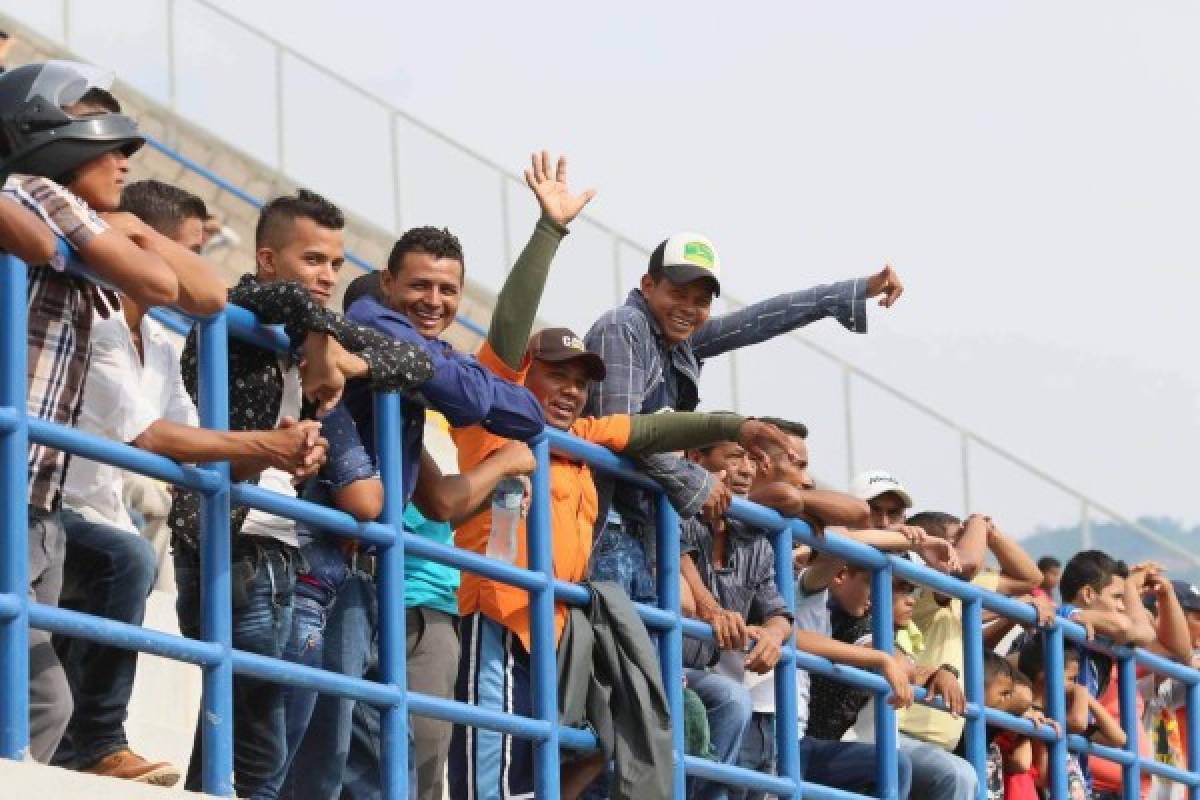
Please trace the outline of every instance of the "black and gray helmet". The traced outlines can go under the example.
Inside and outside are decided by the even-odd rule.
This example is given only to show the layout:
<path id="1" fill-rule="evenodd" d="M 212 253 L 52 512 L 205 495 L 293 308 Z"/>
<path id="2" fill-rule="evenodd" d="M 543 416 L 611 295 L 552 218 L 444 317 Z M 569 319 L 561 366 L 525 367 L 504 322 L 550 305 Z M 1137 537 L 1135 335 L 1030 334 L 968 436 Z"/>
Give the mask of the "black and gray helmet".
<path id="1" fill-rule="evenodd" d="M 112 83 L 112 75 L 89 65 L 66 61 L 49 61 L 15 68 L 0 75 L 0 181 L 15 173 L 38 175 L 67 183 L 79 167 L 105 153 L 119 150 L 130 156 L 146 142 L 133 120 L 122 114 L 109 112 L 79 117 L 68 114 L 63 108 L 81 100 L 92 89 L 108 90 Z"/>

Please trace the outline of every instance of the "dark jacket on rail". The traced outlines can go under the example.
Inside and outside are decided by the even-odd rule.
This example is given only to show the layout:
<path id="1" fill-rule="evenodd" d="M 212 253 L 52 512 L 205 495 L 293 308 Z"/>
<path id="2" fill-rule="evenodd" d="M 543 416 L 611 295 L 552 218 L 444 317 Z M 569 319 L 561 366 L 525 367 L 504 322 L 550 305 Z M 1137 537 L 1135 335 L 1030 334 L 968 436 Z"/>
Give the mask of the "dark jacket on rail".
<path id="1" fill-rule="evenodd" d="M 595 732 L 605 756 L 615 761 L 615 773 L 610 792 L 611 800 L 670 800 L 674 762 L 668 701 L 662 684 L 656 649 L 627 595 L 615 583 L 599 582 L 586 585 L 592 595 L 589 609 L 572 608 L 558 649 L 559 695 L 562 723 L 576 728 L 587 722 Z"/>

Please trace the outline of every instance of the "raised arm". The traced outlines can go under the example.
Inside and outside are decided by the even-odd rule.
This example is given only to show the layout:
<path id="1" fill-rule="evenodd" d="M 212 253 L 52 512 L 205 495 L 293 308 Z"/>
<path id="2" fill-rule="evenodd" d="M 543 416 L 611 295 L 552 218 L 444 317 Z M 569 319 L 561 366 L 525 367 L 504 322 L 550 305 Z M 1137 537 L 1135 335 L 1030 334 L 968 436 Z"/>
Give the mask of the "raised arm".
<path id="1" fill-rule="evenodd" d="M 1034 561 L 1019 544 L 1003 533 L 993 522 L 989 521 L 986 539 L 987 547 L 995 557 L 1000 567 L 1000 574 L 997 587 L 999 593 L 1011 596 L 1026 593 L 1041 584 L 1042 574 Z"/>
<path id="2" fill-rule="evenodd" d="M 186 312 L 199 315 L 209 315 L 222 310 L 226 304 L 227 289 L 210 262 L 201 256 L 160 233 L 130 212 L 113 212 L 101 216 L 115 230 L 126 235 L 138 248 L 158 255 L 171 270 L 177 279 L 179 288 L 177 305 Z"/>
<path id="3" fill-rule="evenodd" d="M 983 566 L 988 544 L 988 533 L 991 527 L 990 519 L 980 514 L 973 514 L 964 522 L 962 535 L 955 545 L 964 579 L 972 580 Z"/>
<path id="4" fill-rule="evenodd" d="M 775 509 L 785 516 L 802 517 L 816 521 L 821 525 L 838 525 L 854 529 L 864 529 L 868 525 L 870 512 L 865 502 L 844 493 L 818 489 L 802 490 L 781 481 L 756 487 L 751 490 L 748 499 Z"/>
<path id="5" fill-rule="evenodd" d="M 594 196 L 594 191 L 589 190 L 575 196 L 570 195 L 567 184 L 567 162 L 565 156 L 559 158 L 556 168 L 552 173 L 549 152 L 543 151 L 532 155 L 532 168 L 525 171 L 526 182 L 537 199 L 541 212 L 532 236 L 515 263 L 498 295 L 487 337 L 491 349 L 513 370 L 520 368 L 543 292 L 551 263 L 568 226 Z"/>

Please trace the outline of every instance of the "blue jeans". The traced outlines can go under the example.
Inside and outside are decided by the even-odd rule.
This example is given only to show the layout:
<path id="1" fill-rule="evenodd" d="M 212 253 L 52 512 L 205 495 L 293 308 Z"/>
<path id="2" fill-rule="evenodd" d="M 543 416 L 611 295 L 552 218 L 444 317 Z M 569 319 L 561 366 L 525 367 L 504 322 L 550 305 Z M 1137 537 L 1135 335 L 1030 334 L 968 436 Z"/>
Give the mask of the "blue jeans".
<path id="1" fill-rule="evenodd" d="M 898 737 L 899 752 L 910 757 L 913 774 L 912 781 L 914 794 L 924 800 L 958 800 L 962 798 L 974 798 L 977 790 L 978 778 L 974 769 L 969 762 L 937 746 L 900 733 Z"/>
<path id="2" fill-rule="evenodd" d="M 290 633 L 295 576 L 296 549 L 274 540 L 258 537 L 239 537 L 235 543 L 231 566 L 233 605 L 233 648 L 281 659 Z M 233 682 L 234 742 L 234 786 L 237 796 L 256 800 L 269 795 L 268 783 L 281 768 L 286 756 L 286 741 L 283 688 L 280 684 L 235 674 Z M 174 557 L 178 591 L 177 606 L 181 629 L 185 634 L 196 639 L 200 632 L 199 559 L 195 552 L 184 546 L 176 546 Z M 185 787 L 196 792 L 201 788 L 202 738 L 199 725 Z"/>
<path id="3" fill-rule="evenodd" d="M 147 598 L 155 580 L 157 569 L 154 549 L 143 536 L 112 526 L 87 520 L 77 512 L 63 508 L 61 516 L 66 536 L 66 550 L 60 606 L 139 627 L 143 621 Z M 98 645 L 82 639 L 54 636 L 54 642 L 69 682 L 75 710 L 52 763 L 73 768 L 85 768 L 128 746 L 124 727 L 137 664 L 138 651 Z"/>
<path id="4" fill-rule="evenodd" d="M 855 792 L 864 793 L 874 789 L 876 782 L 876 748 L 873 743 L 833 741 L 806 736 L 800 740 L 800 756 L 801 770 L 805 781 Z M 901 800 L 907 800 L 913 787 L 914 765 L 902 749 L 897 755 L 897 797 Z M 972 800 L 974 795 L 957 795 L 955 800 Z"/>
<path id="5" fill-rule="evenodd" d="M 775 717 L 774 713 L 754 712 L 744 735 L 737 763 L 739 767 L 771 775 L 776 774 L 777 760 L 775 729 Z M 767 793 L 756 790 L 751 790 L 740 787 L 729 787 L 729 797 L 733 800 L 766 800 Z"/>
<path id="6" fill-rule="evenodd" d="M 624 523 L 611 517 L 594 544 L 589 567 L 589 580 L 594 581 L 607 581 L 619 584 L 633 601 L 653 605 L 657 603 L 657 593 L 652 565 L 644 544 L 644 537 L 653 535 L 652 527 L 641 533 L 630 530 Z"/>
<path id="7" fill-rule="evenodd" d="M 321 694 L 316 701 L 307 730 L 285 781 L 280 797 L 299 800 L 336 800 L 340 797 L 377 798 L 381 796 L 378 768 L 378 730 L 371 731 L 371 721 L 360 711 L 356 726 L 356 702 L 351 699 Z M 339 590 L 328 614 L 324 637 L 323 664 L 325 669 L 354 677 L 377 679 L 377 593 L 373 578 L 360 572 L 352 572 Z M 350 746 L 357 726 L 359 740 L 355 746 Z"/>
<path id="8" fill-rule="evenodd" d="M 752 703 L 749 692 L 743 684 L 718 673 L 686 668 L 685 673 L 688 687 L 697 694 L 705 705 L 709 722 L 711 742 L 716 762 L 732 765 L 737 765 L 744 735 L 752 716 Z M 723 784 L 697 779 L 689 779 L 688 797 L 692 800 L 725 800 L 731 796 L 730 788 Z"/>
<path id="9" fill-rule="evenodd" d="M 345 581 L 347 566 L 339 541 L 322 536 L 304 545 L 299 552 L 299 571 L 294 598 L 291 628 L 283 656 L 285 660 L 305 666 L 321 668 L 324 662 L 324 638 L 328 614 L 335 597 L 335 590 L 327 587 L 340 587 Z M 285 716 L 286 754 L 281 768 L 264 787 L 262 794 L 263 800 L 274 800 L 279 797 L 287 775 L 308 729 L 318 697 L 316 691 L 285 685 L 282 690 Z"/>

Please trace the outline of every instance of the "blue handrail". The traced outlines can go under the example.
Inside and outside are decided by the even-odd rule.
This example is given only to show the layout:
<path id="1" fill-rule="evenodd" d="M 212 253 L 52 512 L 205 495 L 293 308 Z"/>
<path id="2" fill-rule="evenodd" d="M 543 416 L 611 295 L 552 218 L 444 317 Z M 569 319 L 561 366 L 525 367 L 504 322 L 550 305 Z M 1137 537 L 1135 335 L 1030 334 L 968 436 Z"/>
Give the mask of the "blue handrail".
<path id="1" fill-rule="evenodd" d="M 213 794 L 232 794 L 232 677 L 235 673 L 353 698 L 382 707 L 382 778 L 386 797 L 407 797 L 407 713 L 414 713 L 534 739 L 537 796 L 558 796 L 558 749 L 595 749 L 592 733 L 558 725 L 554 650 L 554 603 L 587 604 L 587 591 L 553 577 L 549 468 L 551 451 L 582 460 L 599 471 L 656 491 L 657 487 L 628 462 L 601 448 L 549 428 L 532 443 L 538 464 L 529 526 L 529 570 L 415 536 L 402 527 L 399 396 L 386 393 L 375 398 L 379 458 L 386 506 L 378 522 L 361 523 L 341 512 L 244 483 L 231 483 L 227 464 L 189 466 L 26 415 L 26 265 L 5 255 L 0 284 L 0 438 L 0 510 L 6 522 L 0 538 L 0 757 L 23 758 L 28 747 L 27 632 L 32 627 L 196 664 L 204 668 L 204 787 Z M 203 494 L 202 640 L 191 640 L 33 602 L 27 596 L 27 447 L 31 440 L 192 489 Z M 735 500 L 729 514 L 769 533 L 775 550 L 777 581 L 785 601 L 794 608 L 790 550 L 795 541 L 871 569 L 875 643 L 891 648 L 891 577 L 897 574 L 963 601 L 967 753 L 983 784 L 987 724 L 1035 737 L 1047 743 L 1051 758 L 1051 797 L 1066 798 L 1066 752 L 1100 755 L 1123 766 L 1126 799 L 1138 797 L 1137 778 L 1143 771 L 1188 785 L 1191 798 L 1200 798 L 1200 736 L 1189 737 L 1187 771 L 1138 757 L 1135 670 L 1141 666 L 1185 683 L 1189 731 L 1200 731 L 1200 672 L 1144 650 L 1089 641 L 1083 627 L 1061 618 L 1041 632 L 1046 638 L 1047 712 L 1065 727 L 1062 678 L 1065 641 L 1107 653 L 1117 659 L 1123 724 L 1130 735 L 1125 748 L 1104 747 L 983 706 L 982 610 L 986 608 L 1030 626 L 1038 624 L 1035 609 L 832 533 L 818 535 L 805 523 L 742 500 Z M 381 681 L 376 683 L 232 649 L 229 573 L 229 510 L 235 502 L 374 544 L 379 548 Z M 406 552 L 524 588 L 530 592 L 534 718 L 521 718 L 407 690 L 405 677 L 403 564 Z M 685 775 L 738 784 L 788 797 L 851 798 L 859 795 L 802 781 L 796 729 L 795 669 L 805 669 L 875 694 L 879 797 L 896 798 L 895 713 L 886 702 L 888 683 L 872 672 L 834 664 L 795 648 L 793 641 L 785 646 L 775 673 L 777 720 L 778 776 L 766 775 L 683 755 L 682 726 L 674 725 L 674 795 L 683 798 Z M 639 615 L 658 636 L 663 676 L 673 720 L 682 720 L 682 637 L 713 638 L 710 626 L 679 614 L 679 527 L 674 511 L 660 494 L 657 523 L 659 607 L 638 606 Z M 259 325 L 248 311 L 233 306 L 198 324 L 201 420 L 208 427 L 226 429 L 228 414 L 228 336 L 276 350 L 288 347 L 281 330 Z"/>

